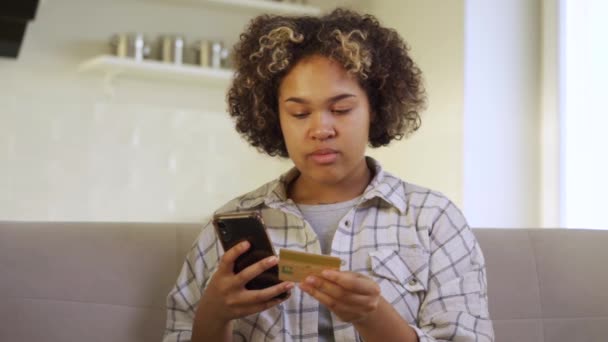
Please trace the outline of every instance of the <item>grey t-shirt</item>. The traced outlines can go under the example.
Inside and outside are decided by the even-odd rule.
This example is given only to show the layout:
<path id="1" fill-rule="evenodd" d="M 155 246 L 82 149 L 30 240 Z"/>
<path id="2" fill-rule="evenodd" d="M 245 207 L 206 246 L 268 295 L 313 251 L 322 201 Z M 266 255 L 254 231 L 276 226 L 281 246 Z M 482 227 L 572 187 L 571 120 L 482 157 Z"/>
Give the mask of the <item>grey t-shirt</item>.
<path id="1" fill-rule="evenodd" d="M 305 204 L 297 204 L 297 206 L 301 212 L 304 218 L 311 226 L 317 235 L 320 242 L 321 248 L 323 254 L 331 254 L 331 246 L 334 235 L 340 221 L 358 202 L 360 197 L 358 197 L 348 201 L 330 204 L 311 205 Z"/>
<path id="2" fill-rule="evenodd" d="M 331 246 L 335 232 L 341 219 L 358 203 L 359 197 L 348 201 L 332 204 L 311 205 L 297 204 L 304 218 L 311 226 L 316 233 L 320 242 L 321 248 L 323 254 L 331 254 Z M 332 324 L 331 314 L 325 306 L 319 305 L 319 341 L 334 341 L 333 329 Z"/>

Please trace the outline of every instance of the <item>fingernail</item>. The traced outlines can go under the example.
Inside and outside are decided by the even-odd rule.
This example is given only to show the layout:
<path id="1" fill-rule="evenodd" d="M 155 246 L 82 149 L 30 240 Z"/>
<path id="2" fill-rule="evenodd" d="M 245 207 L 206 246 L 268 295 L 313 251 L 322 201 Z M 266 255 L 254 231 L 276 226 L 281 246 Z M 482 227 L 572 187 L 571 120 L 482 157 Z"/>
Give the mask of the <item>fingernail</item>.
<path id="1" fill-rule="evenodd" d="M 294 286 L 294 284 L 292 283 L 287 283 L 284 288 L 284 289 L 288 290 L 293 288 Z"/>
<path id="2" fill-rule="evenodd" d="M 332 275 L 332 271 L 327 270 L 323 270 L 321 273 L 322 276 L 327 277 L 331 276 Z"/>
<path id="3" fill-rule="evenodd" d="M 274 264 L 277 260 L 277 257 L 273 256 L 271 257 L 269 257 L 266 261 L 267 264 L 270 265 Z"/>
<path id="4" fill-rule="evenodd" d="M 314 285 L 315 281 L 316 280 L 312 277 L 307 277 L 305 280 L 306 283 Z"/>
<path id="5" fill-rule="evenodd" d="M 241 244 L 241 248 L 244 249 L 248 248 L 249 246 L 249 242 L 247 241 L 243 241 Z"/>

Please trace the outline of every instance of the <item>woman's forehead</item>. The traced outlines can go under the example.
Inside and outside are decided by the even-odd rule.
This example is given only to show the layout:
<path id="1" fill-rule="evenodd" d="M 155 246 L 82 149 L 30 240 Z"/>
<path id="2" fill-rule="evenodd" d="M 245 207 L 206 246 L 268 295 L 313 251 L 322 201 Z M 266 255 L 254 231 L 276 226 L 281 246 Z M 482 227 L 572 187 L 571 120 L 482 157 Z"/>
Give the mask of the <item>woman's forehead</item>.
<path id="1" fill-rule="evenodd" d="M 362 91 L 355 77 L 347 72 L 339 63 L 326 57 L 318 56 L 314 56 L 302 60 L 296 64 L 288 74 L 282 79 L 279 89 L 279 97 L 284 100 L 290 97 L 295 97 L 304 99 L 315 100 L 327 99 L 344 94 L 360 95 Z"/>

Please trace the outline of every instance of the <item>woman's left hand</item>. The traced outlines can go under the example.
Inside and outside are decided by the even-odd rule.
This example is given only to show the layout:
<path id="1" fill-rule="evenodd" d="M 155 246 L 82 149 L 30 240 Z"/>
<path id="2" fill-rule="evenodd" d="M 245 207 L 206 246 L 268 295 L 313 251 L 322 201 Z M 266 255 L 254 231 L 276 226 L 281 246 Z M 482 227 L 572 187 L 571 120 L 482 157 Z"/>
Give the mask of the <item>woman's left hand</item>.
<path id="1" fill-rule="evenodd" d="M 304 291 L 316 299 L 336 315 L 344 322 L 355 323 L 362 322 L 377 309 L 380 301 L 381 295 L 380 287 L 375 281 L 368 277 L 354 272 L 345 272 L 329 270 L 324 270 L 320 276 L 309 276 L 298 286 Z"/>

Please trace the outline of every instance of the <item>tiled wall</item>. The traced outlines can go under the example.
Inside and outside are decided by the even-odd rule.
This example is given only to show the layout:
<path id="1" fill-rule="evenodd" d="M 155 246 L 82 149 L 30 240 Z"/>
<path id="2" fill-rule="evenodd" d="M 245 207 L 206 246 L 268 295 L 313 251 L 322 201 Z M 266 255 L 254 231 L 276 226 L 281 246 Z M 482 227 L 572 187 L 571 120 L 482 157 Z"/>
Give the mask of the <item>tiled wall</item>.
<path id="1" fill-rule="evenodd" d="M 0 212 L 2 219 L 72 220 L 142 220 L 146 221 L 181 220 L 195 220 L 228 199 L 265 181 L 287 167 L 287 163 L 282 163 L 261 155 L 246 145 L 238 136 L 225 112 L 184 107 L 158 105 L 152 95 L 149 101 L 134 100 L 130 102 L 107 98 L 73 88 L 69 90 L 63 88 L 59 94 L 40 94 L 41 88 L 32 94 L 17 94 L 1 112 L 0 137 L 2 174 Z M 73 102 L 75 94 L 89 98 Z"/>

